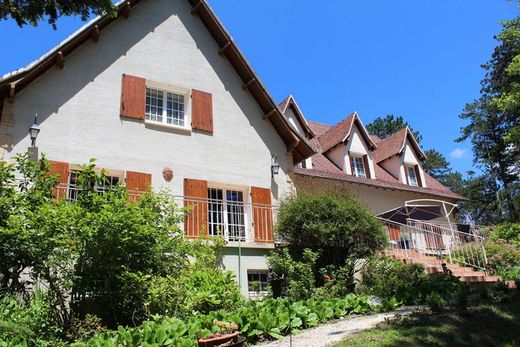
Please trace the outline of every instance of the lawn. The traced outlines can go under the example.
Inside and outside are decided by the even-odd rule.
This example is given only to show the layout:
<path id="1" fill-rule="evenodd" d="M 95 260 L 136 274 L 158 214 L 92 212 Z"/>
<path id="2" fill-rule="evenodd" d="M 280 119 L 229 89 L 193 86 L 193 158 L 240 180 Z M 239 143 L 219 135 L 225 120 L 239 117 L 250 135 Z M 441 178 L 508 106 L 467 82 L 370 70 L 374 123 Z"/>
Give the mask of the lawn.
<path id="1" fill-rule="evenodd" d="M 352 336 L 335 345 L 336 347 L 367 346 L 520 346 L 520 295 L 516 295 L 516 297 L 497 305 L 483 305 L 462 310 L 455 310 L 436 315 L 432 315 L 423 313 L 415 314 L 411 317 L 383 323 L 378 327 Z"/>

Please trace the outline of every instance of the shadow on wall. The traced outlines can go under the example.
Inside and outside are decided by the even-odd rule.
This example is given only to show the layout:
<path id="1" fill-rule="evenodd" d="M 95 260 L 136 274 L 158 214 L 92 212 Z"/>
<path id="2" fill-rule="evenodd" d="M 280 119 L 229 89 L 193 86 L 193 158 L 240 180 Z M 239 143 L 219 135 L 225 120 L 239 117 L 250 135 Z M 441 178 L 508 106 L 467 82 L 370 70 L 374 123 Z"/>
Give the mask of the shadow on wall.
<path id="1" fill-rule="evenodd" d="M 68 117 L 66 113 L 57 112 L 83 89 L 88 85 L 94 82 L 99 75 L 108 69 L 146 36 L 154 31 L 173 14 L 180 13 L 179 18 L 203 55 L 217 75 L 225 89 L 229 93 L 240 110 L 247 118 L 250 125 L 255 129 L 268 152 L 277 154 L 283 173 L 293 168 L 285 145 L 270 122 L 263 119 L 263 112 L 249 92 L 242 89 L 243 83 L 228 60 L 218 54 L 219 47 L 200 19 L 190 14 L 191 7 L 188 1 L 155 0 L 141 2 L 134 6 L 129 19 L 119 18 L 102 31 L 98 42 L 87 41 L 65 58 L 65 65 L 63 70 L 53 67 L 37 79 L 17 96 L 17 104 L 14 110 L 16 126 L 8 130 L 15 146 L 27 138 L 27 131 L 34 119 L 34 113 L 38 111 L 40 124 L 44 125 L 49 116 L 56 113 L 59 118 Z M 94 101 L 78 98 L 73 102 L 82 104 L 78 107 L 88 107 L 89 101 L 96 104 L 93 110 L 104 106 L 119 113 L 119 99 L 116 106 L 110 93 L 106 93 L 107 85 L 100 83 L 93 85 L 99 97 Z M 71 127 L 61 143 L 63 147 L 74 146 L 75 140 L 85 129 Z M 248 143 L 229 138 L 226 147 L 228 151 L 247 152 Z M 270 154 L 264 158 L 249 156 L 251 163 L 265 163 L 266 175 L 270 174 Z M 116 81 L 109 85 L 120 88 L 121 74 L 113 76 Z M 271 180 L 273 195 L 278 198 L 278 187 L 275 180 Z M 207 74 L 207 70 L 201 69 L 193 73 L 200 74 L 199 78 L 204 78 Z M 223 109 L 214 109 L 223 118 L 229 110 Z M 161 53 L 151 52 L 149 59 L 153 59 L 153 55 Z M 121 122 L 131 122 L 132 120 L 121 119 Z"/>
<path id="2" fill-rule="evenodd" d="M 65 58 L 65 64 L 63 70 L 55 66 L 39 77 L 17 95 L 14 118 L 15 126 L 9 129 L 9 134 L 12 138 L 14 147 L 27 136 L 28 130 L 34 119 L 34 112 L 38 113 L 39 124 L 44 124 L 47 118 L 52 114 L 58 112 L 61 106 L 65 104 L 87 85 L 95 81 L 96 77 L 108 68 L 118 59 L 126 54 L 130 49 L 169 17 L 170 13 L 166 11 L 155 11 L 138 16 L 131 16 L 127 19 L 121 17 L 107 26 L 101 33 L 98 42 L 88 41 L 84 43 Z M 144 1 L 135 5 L 131 11 L 153 11 L 153 6 L 145 6 L 151 4 Z M 44 90 L 52 90 L 52 98 L 45 94 Z M 68 60 L 75 60 L 76 64 L 67 64 Z M 103 99 L 103 90 L 100 89 L 100 99 Z M 67 146 L 71 143 L 63 143 L 63 146 Z M 62 113 L 59 117 L 67 117 Z"/>
<path id="3" fill-rule="evenodd" d="M 218 54 L 220 48 L 200 19 L 196 16 L 181 16 L 180 19 L 187 29 L 199 49 L 218 76 L 225 89 L 230 95 L 238 106 L 243 114 L 247 117 L 250 126 L 254 128 L 270 153 L 278 155 L 280 165 L 280 169 L 284 172 L 288 172 L 292 170 L 292 160 L 289 160 L 286 146 L 282 139 L 278 134 L 270 121 L 263 119 L 264 113 L 254 98 L 248 91 L 242 88 L 244 83 L 236 72 L 227 58 Z M 235 151 L 242 151 L 247 144 L 243 143 L 238 143 L 231 138 L 229 144 L 229 149 Z M 275 179 L 271 179 L 271 188 L 273 196 L 277 199 L 279 198 L 279 188 Z M 259 160 L 266 162 L 266 170 L 270 170 L 271 160 L 271 156 L 264 158 L 251 158 L 249 159 L 256 162 Z"/>

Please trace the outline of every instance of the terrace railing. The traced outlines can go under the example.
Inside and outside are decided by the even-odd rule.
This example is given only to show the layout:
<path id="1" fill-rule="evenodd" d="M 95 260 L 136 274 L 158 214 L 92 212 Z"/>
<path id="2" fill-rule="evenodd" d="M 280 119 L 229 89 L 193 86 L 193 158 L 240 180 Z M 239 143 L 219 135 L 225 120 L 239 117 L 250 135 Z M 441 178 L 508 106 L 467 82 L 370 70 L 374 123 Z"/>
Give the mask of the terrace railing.
<path id="1" fill-rule="evenodd" d="M 174 196 L 178 206 L 184 209 L 185 217 L 181 225 L 187 237 L 212 236 L 222 236 L 227 242 L 251 242 L 270 243 L 274 242 L 274 228 L 278 207 L 273 205 L 258 204 L 228 199 L 215 199 L 180 196 Z M 56 189 L 56 195 L 60 198 L 76 203 L 81 190 L 78 186 L 61 184 Z M 129 200 L 136 201 L 143 192 L 137 191 L 128 191 Z M 95 187 L 94 191 L 101 194 L 105 191 L 105 187 Z"/>
<path id="2" fill-rule="evenodd" d="M 398 223 L 393 221 L 379 218 L 384 223 L 387 234 L 390 240 L 390 246 L 394 254 L 408 260 L 410 262 L 419 262 L 427 265 L 438 266 L 446 262 L 455 263 L 481 270 L 486 270 L 487 259 L 484 247 L 485 238 L 477 234 L 473 234 L 459 231 L 454 224 L 441 224 L 409 219 L 406 224 Z"/>

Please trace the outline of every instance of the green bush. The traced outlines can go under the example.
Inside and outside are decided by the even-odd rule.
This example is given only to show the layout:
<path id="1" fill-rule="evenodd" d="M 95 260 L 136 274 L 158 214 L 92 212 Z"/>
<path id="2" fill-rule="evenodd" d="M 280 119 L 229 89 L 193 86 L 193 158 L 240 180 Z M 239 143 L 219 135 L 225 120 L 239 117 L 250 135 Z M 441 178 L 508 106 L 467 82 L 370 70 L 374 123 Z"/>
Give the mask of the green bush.
<path id="1" fill-rule="evenodd" d="M 271 269 L 280 276 L 283 276 L 284 280 L 282 284 L 282 291 L 281 295 L 297 300 L 309 299 L 313 294 L 315 287 L 315 280 L 313 272 L 313 268 L 317 258 L 318 254 L 307 248 L 303 250 L 303 255 L 301 261 L 294 260 L 289 253 L 288 247 L 281 247 L 276 249 L 267 257 L 268 263 Z"/>
<path id="2" fill-rule="evenodd" d="M 424 287 L 428 281 L 428 277 L 422 264 L 416 264 L 408 265 L 391 258 L 378 258 L 377 257 L 369 260 L 363 273 L 363 280 L 357 290 L 361 293 L 372 295 L 382 298 L 394 297 L 398 300 L 408 304 L 418 304 L 424 300 Z"/>
<path id="3" fill-rule="evenodd" d="M 438 294 L 447 302 L 451 304 L 465 306 L 468 295 L 469 288 L 467 284 L 458 280 L 456 277 L 446 274 L 429 275 L 425 273 L 425 267 L 421 264 L 414 264 L 408 265 L 394 259 L 385 257 L 381 258 L 376 257 L 371 259 L 366 266 L 363 275 L 363 282 L 358 286 L 357 291 L 364 294 L 373 295 L 388 300 L 394 298 L 406 304 L 424 304 L 428 295 L 432 293 Z"/>
<path id="4" fill-rule="evenodd" d="M 520 284 L 520 249 L 514 246 L 509 244 L 504 240 L 500 239 L 496 240 L 489 240 L 484 243 L 489 266 L 494 272 L 504 280 L 513 280 Z"/>
<path id="5" fill-rule="evenodd" d="M 498 226 L 496 230 L 493 232 L 492 237 L 494 240 L 502 239 L 515 246 L 520 248 L 520 223 L 512 223 L 510 224 L 505 224 Z"/>
<path id="6" fill-rule="evenodd" d="M 426 296 L 426 300 L 425 301 L 426 303 L 433 313 L 439 313 L 443 312 L 446 303 L 443 297 L 439 294 L 435 292 L 432 292 Z"/>
<path id="7" fill-rule="evenodd" d="M 32 296 L 26 301 L 7 295 L 0 299 L 0 340 L 8 340 L 16 337 L 25 340 L 30 344 L 44 344 L 47 340 L 49 343 L 55 340 L 58 344 L 58 338 L 62 332 L 61 328 L 56 322 L 56 317 L 57 313 L 48 298 L 37 289 Z"/>
<path id="8" fill-rule="evenodd" d="M 288 279 L 290 288 L 298 288 L 293 295 L 301 298 L 308 297 L 315 286 L 320 287 L 324 285 L 324 276 L 328 276 L 335 282 L 338 295 L 344 295 L 352 285 L 355 270 L 354 266 L 356 259 L 365 258 L 374 254 L 376 250 L 381 249 L 386 245 L 387 238 L 382 225 L 376 217 L 352 195 L 339 192 L 324 192 L 315 194 L 302 193 L 282 201 L 278 215 L 276 229 L 277 235 L 287 246 L 282 251 L 276 252 L 274 256 L 285 262 L 270 260 L 278 268 L 286 268 L 281 273 Z"/>

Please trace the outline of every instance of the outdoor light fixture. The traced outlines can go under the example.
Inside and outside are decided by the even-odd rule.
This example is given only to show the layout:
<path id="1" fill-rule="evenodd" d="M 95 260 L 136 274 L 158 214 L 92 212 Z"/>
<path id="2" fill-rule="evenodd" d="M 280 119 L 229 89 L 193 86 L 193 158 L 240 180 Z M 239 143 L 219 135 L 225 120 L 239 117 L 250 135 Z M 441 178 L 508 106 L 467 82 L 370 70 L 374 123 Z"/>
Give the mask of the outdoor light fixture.
<path id="1" fill-rule="evenodd" d="M 37 122 L 37 118 L 38 114 L 36 114 L 35 117 L 34 122 L 29 129 L 29 133 L 31 141 L 31 145 L 32 147 L 36 147 L 36 139 L 40 130 L 40 129 Z"/>
<path id="2" fill-rule="evenodd" d="M 274 177 L 274 175 L 277 175 L 279 171 L 280 165 L 277 160 L 277 156 L 275 155 L 272 156 L 271 169 L 272 173 L 272 177 Z"/>

